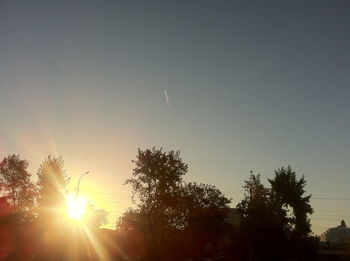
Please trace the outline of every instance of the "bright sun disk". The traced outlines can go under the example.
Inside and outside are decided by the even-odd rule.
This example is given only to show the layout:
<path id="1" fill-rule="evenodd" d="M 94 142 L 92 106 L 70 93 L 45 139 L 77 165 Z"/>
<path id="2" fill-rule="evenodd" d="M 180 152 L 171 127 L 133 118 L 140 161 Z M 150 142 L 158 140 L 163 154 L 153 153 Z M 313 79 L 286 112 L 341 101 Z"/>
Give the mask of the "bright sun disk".
<path id="1" fill-rule="evenodd" d="M 69 218 L 76 220 L 81 220 L 84 215 L 86 211 L 87 201 L 87 199 L 82 197 L 76 197 L 72 195 L 68 195 L 67 198 L 67 214 Z"/>

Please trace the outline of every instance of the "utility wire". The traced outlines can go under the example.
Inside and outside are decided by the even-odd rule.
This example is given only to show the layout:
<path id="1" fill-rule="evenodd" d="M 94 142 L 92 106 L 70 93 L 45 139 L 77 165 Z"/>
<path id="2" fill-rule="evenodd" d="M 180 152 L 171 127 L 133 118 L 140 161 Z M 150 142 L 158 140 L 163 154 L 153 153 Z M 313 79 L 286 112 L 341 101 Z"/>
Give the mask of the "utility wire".
<path id="1" fill-rule="evenodd" d="M 247 101 L 231 99 L 231 98 L 218 97 L 190 92 L 189 91 L 177 88 L 172 88 L 168 86 L 167 89 L 184 95 L 214 100 L 229 103 L 253 106 L 258 107 L 263 107 L 267 108 L 274 109 L 299 112 L 309 114 L 313 114 L 321 116 L 341 118 L 346 119 L 350 119 L 350 115 L 344 115 L 326 112 L 322 112 L 292 107 L 277 105 L 258 103 Z M 62 77 L 73 86 L 83 91 L 84 95 L 87 91 L 69 77 L 67 77 L 67 73 L 61 70 L 51 61 L 47 58 L 18 34 L 15 30 L 11 30 L 7 25 L 0 21 L 0 25 L 6 29 L 9 33 L 14 35 L 18 40 L 36 55 L 40 58 L 54 71 L 61 74 Z M 103 106 L 110 112 L 112 112 L 109 107 Z M 164 88 L 159 88 L 159 92 L 164 90 Z M 143 89 L 148 87 L 142 86 Z M 100 104 L 97 105 L 101 106 Z"/>
<path id="2" fill-rule="evenodd" d="M 0 26 L 1 26 L 10 34 L 11 34 L 28 49 L 45 62 L 51 70 L 57 73 L 67 82 L 73 87 L 80 90 L 82 94 L 86 96 L 87 93 L 85 88 L 81 87 L 78 83 L 74 81 L 69 77 L 67 75 L 64 71 L 60 70 L 59 67 L 54 64 L 51 60 L 46 57 L 40 52 L 30 44 L 15 31 L 17 30 L 11 30 L 11 28 L 4 23 L 0 21 Z M 103 106 L 109 113 L 113 114 L 113 111 L 108 107 L 104 104 Z M 99 107 L 101 107 L 101 104 L 97 104 L 95 100 L 88 99 L 92 102 Z"/>
<path id="3" fill-rule="evenodd" d="M 321 200 L 339 200 L 343 201 L 350 200 L 350 198 L 333 197 L 332 197 L 311 197 L 311 201 L 312 199 Z"/>
<path id="4" fill-rule="evenodd" d="M 87 153 L 60 142 L 53 141 L 49 138 L 45 136 L 22 127 L 11 124 L 2 120 L 1 122 L 0 120 L 0 125 L 9 129 L 17 131 L 20 131 L 26 135 L 40 139 L 47 143 L 67 149 L 72 153 L 72 152 L 77 155 L 84 159 L 89 161 L 94 162 L 98 165 L 104 164 L 101 161 L 97 162 L 95 158 L 89 157 L 89 159 L 87 159 L 86 155 L 85 157 L 80 155 L 83 154 L 87 155 Z M 112 161 L 108 161 L 109 163 L 114 165 L 118 165 L 117 163 Z M 112 168 L 109 167 L 105 165 L 104 167 L 106 167 L 110 169 L 111 170 L 116 171 L 116 169 Z M 122 174 L 118 170 L 117 173 Z"/>

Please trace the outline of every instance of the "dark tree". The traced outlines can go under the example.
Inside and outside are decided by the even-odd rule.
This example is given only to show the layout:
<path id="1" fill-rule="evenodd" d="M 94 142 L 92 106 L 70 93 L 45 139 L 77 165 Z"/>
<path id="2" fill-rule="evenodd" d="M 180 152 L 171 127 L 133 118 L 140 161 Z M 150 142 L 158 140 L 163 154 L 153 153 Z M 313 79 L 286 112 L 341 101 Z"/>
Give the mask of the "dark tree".
<path id="1" fill-rule="evenodd" d="M 304 188 L 306 184 L 304 177 L 299 180 L 289 166 L 288 168 L 282 168 L 275 172 L 275 178 L 269 181 L 272 187 L 267 189 L 261 182 L 260 175 L 251 175 L 249 179 L 245 182 L 245 197 L 237 207 L 241 216 L 241 220 L 239 237 L 242 251 L 241 256 L 249 260 L 280 260 L 284 258 L 288 258 L 300 260 L 314 260 L 317 249 L 317 238 L 309 235 L 310 229 L 310 224 L 307 215 L 312 213 L 312 209 L 309 203 L 310 196 L 304 196 Z"/>
<path id="2" fill-rule="evenodd" d="M 240 233 L 240 239 L 239 243 L 242 257 L 249 260 L 280 260 L 285 254 L 286 243 L 288 236 L 288 224 L 285 211 L 283 210 L 271 196 L 271 191 L 262 184 L 260 179 L 260 175 L 255 175 L 251 174 L 250 178 L 246 181 L 244 186 L 245 194 L 244 198 L 237 206 L 238 211 L 241 216 Z"/>
<path id="3" fill-rule="evenodd" d="M 118 220 L 116 225 L 118 230 L 123 232 L 138 231 L 136 232 L 143 236 L 144 240 L 148 242 L 151 241 L 151 236 L 149 232 L 148 222 L 146 214 L 143 209 L 139 208 L 138 209 L 128 208 Z"/>
<path id="4" fill-rule="evenodd" d="M 13 154 L 6 157 L 0 162 L 0 191 L 2 194 L 12 206 L 14 210 L 28 214 L 32 211 L 36 198 L 37 194 L 37 190 L 35 184 L 31 180 L 31 174 L 27 170 L 28 166 L 28 162 L 25 160 L 21 160 L 18 155 Z"/>
<path id="5" fill-rule="evenodd" d="M 230 200 L 225 197 L 220 190 L 213 186 L 202 184 L 190 183 L 186 184 L 181 178 L 187 173 L 187 166 L 180 157 L 179 152 L 164 152 L 160 149 L 138 150 L 137 158 L 134 162 L 136 166 L 133 173 L 133 178 L 126 181 L 127 184 L 131 184 L 133 189 L 133 199 L 138 208 L 128 210 L 119 221 L 119 229 L 129 234 L 142 235 L 147 257 L 151 260 L 181 260 L 186 257 L 199 257 L 208 253 L 204 251 L 209 246 L 212 254 L 218 250 L 218 244 L 225 231 Z"/>
<path id="6" fill-rule="evenodd" d="M 272 192 L 277 201 L 286 209 L 291 208 L 293 212 L 293 216 L 290 220 L 295 232 L 299 236 L 307 236 L 311 232 L 311 228 L 310 221 L 307 215 L 311 215 L 313 212 L 310 202 L 311 195 L 305 195 L 304 187 L 306 186 L 306 181 L 304 176 L 297 180 L 296 173 L 291 169 L 290 165 L 286 168 L 283 167 L 275 171 L 275 175 L 274 179 L 269 179 L 272 188 Z"/>
<path id="7" fill-rule="evenodd" d="M 140 209 L 137 210 L 129 208 L 125 212 L 119 219 L 116 224 L 116 227 L 123 241 L 123 248 L 126 252 L 128 256 L 135 257 L 145 257 L 146 252 L 147 244 L 150 240 L 150 238 L 147 238 L 148 233 L 146 217 L 141 211 Z"/>
<path id="8" fill-rule="evenodd" d="M 54 157 L 48 156 L 41 164 L 39 168 L 37 173 L 38 177 L 39 197 L 38 204 L 39 202 L 39 211 L 42 217 L 51 217 L 56 216 L 58 212 L 62 211 L 65 203 L 66 193 L 66 187 L 68 183 L 69 179 L 68 179 L 64 169 L 64 162 L 62 157 Z"/>
<path id="9" fill-rule="evenodd" d="M 228 221 L 230 199 L 226 198 L 220 190 L 214 186 L 205 184 L 188 183 L 184 187 L 184 195 L 183 200 L 184 208 L 182 212 L 185 216 L 186 225 L 185 228 L 185 238 L 190 256 L 195 257 L 202 257 L 210 255 L 216 255 L 219 250 L 219 244 L 228 231 L 229 227 Z"/>
<path id="10" fill-rule="evenodd" d="M 166 241 L 170 234 L 178 225 L 178 219 L 177 221 L 179 206 L 178 208 L 179 200 L 178 199 L 181 187 L 182 177 L 187 171 L 187 164 L 183 163 L 179 152 L 171 151 L 167 153 L 162 151 L 162 149 L 154 149 L 138 150 L 137 160 L 133 161 L 136 166 L 133 171 L 133 178 L 127 180 L 126 183 L 131 185 L 133 190 L 133 198 L 138 206 L 138 210 L 129 213 L 135 215 L 139 214 L 145 225 L 143 229 L 145 239 L 148 244 L 149 254 L 150 258 L 155 259 L 160 258 L 165 249 Z"/>
<path id="11" fill-rule="evenodd" d="M 313 210 L 310 204 L 311 195 L 305 195 L 305 191 L 306 181 L 303 175 L 299 180 L 296 176 L 296 174 L 289 165 L 287 168 L 282 167 L 276 171 L 274 179 L 269 179 L 272 189 L 272 195 L 281 207 L 285 210 L 290 210 L 293 212 L 288 215 L 288 220 L 290 227 L 289 250 L 289 256 L 301 260 L 310 260 L 315 258 L 318 247 L 319 241 L 317 237 L 311 234 L 311 226 L 309 217 L 307 216 L 312 214 Z"/>

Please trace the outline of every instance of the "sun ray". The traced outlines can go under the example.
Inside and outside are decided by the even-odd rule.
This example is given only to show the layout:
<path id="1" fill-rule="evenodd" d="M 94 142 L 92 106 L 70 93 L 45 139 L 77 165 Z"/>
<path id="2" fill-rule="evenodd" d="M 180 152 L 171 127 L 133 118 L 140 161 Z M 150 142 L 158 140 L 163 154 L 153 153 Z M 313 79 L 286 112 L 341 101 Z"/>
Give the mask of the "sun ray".
<path id="1" fill-rule="evenodd" d="M 68 195 L 67 198 L 67 213 L 68 217 L 72 219 L 77 221 L 81 221 L 84 216 L 86 212 L 87 203 L 88 203 L 87 199 L 83 197 L 78 196 Z"/>

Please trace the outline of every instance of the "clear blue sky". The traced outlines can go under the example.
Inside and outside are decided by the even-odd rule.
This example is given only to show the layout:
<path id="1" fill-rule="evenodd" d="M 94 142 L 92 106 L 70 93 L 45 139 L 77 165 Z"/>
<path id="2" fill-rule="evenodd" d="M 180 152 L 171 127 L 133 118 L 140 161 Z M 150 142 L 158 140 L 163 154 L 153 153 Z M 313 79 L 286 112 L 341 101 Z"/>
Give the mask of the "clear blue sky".
<path id="1" fill-rule="evenodd" d="M 16 153 L 29 160 L 33 174 L 42 159 L 50 153 L 64 156 L 68 173 L 73 177 L 72 190 L 80 173 L 90 169 L 91 174 L 85 178 L 82 190 L 94 191 L 93 200 L 98 204 L 109 209 L 111 221 L 130 204 L 130 190 L 122 184 L 132 173 L 131 160 L 135 158 L 137 148 L 162 147 L 181 151 L 183 158 L 190 165 L 186 180 L 215 184 L 234 200 L 235 205 L 242 197 L 242 186 L 251 169 L 265 178 L 272 177 L 275 169 L 290 164 L 299 176 L 305 174 L 308 184 L 306 190 L 316 198 L 339 198 L 333 200 L 319 199 L 311 200 L 315 211 L 312 221 L 314 231 L 320 234 L 326 227 L 337 225 L 342 218 L 350 222 L 350 200 L 339 200 L 350 197 L 349 187 L 350 181 L 350 87 L 350 2 L 346 1 L 124 1 L 3 1 L 0 5 L 0 156 Z"/>

